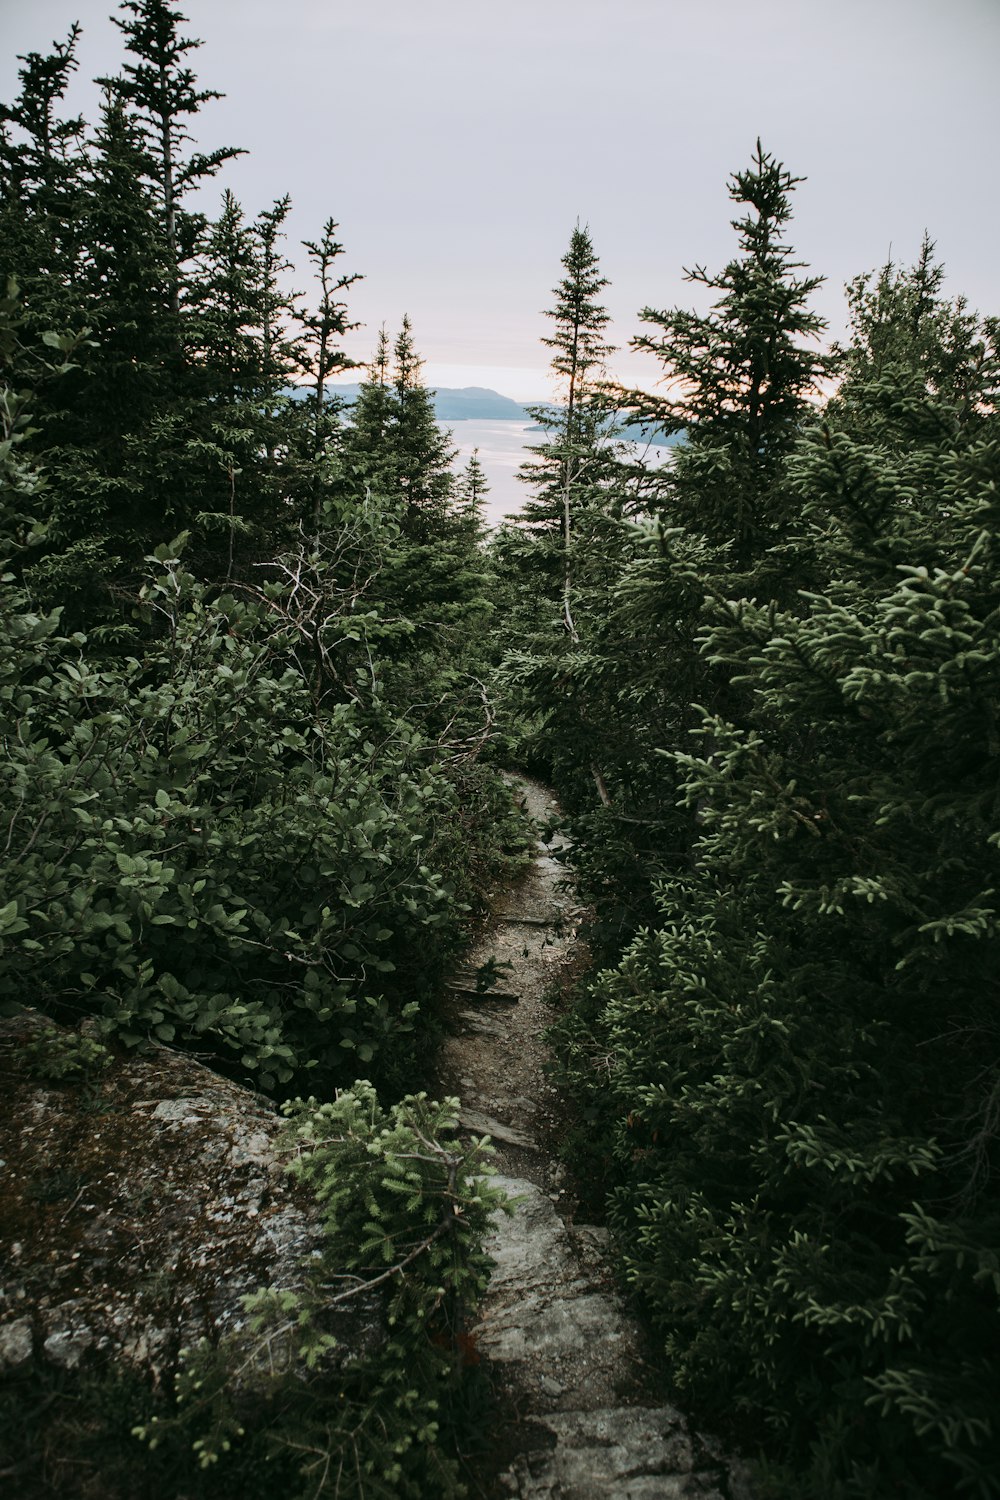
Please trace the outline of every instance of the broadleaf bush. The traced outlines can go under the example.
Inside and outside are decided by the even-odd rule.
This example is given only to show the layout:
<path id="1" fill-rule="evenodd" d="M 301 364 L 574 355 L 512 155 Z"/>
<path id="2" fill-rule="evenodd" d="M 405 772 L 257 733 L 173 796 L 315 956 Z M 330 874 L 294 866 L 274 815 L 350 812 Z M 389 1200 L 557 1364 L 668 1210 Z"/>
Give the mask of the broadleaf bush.
<path id="1" fill-rule="evenodd" d="M 424 1095 L 407 1096 L 388 1109 L 380 1105 L 374 1088 L 363 1080 L 326 1103 L 298 1099 L 287 1104 L 289 1169 L 317 1197 L 325 1234 L 319 1262 L 304 1267 L 302 1284 L 296 1289 L 268 1289 L 247 1299 L 249 1331 L 228 1342 L 186 1351 L 176 1383 L 176 1410 L 140 1423 L 135 1432 L 176 1466 L 185 1450 L 212 1478 L 213 1494 L 262 1493 L 261 1458 L 266 1482 L 280 1480 L 289 1497 L 337 1496 L 341 1500 L 457 1500 L 466 1493 L 459 1461 L 463 1407 L 458 1395 L 469 1353 L 468 1325 L 488 1281 L 490 1263 L 482 1245 L 494 1214 L 508 1207 L 504 1195 L 489 1183 L 488 1146 L 454 1139 L 459 1101 L 432 1102 Z M 330 1315 L 355 1310 L 370 1327 L 353 1346 L 339 1344 Z M 258 1449 L 261 1430 L 267 1434 L 263 1456 Z"/>
<path id="2" fill-rule="evenodd" d="M 337 1084 L 384 1062 L 433 988 L 461 933 L 463 900 L 497 859 L 484 824 L 467 845 L 463 890 L 439 859 L 470 780 L 492 778 L 474 767 L 449 775 L 432 743 L 379 700 L 377 688 L 321 703 L 296 654 L 299 643 L 278 612 L 233 594 L 213 595 L 168 554 L 141 593 L 140 610 L 158 626 L 141 654 L 117 657 L 92 650 L 84 635 L 60 635 L 58 614 L 40 615 L 11 588 L 0 626 L 0 702 L 3 706 L 2 832 L 7 852 L 0 926 L 0 996 L 5 1004 L 32 1004 L 60 1017 L 95 1015 L 127 1045 L 150 1038 L 194 1047 L 273 1089 L 304 1069 Z"/>

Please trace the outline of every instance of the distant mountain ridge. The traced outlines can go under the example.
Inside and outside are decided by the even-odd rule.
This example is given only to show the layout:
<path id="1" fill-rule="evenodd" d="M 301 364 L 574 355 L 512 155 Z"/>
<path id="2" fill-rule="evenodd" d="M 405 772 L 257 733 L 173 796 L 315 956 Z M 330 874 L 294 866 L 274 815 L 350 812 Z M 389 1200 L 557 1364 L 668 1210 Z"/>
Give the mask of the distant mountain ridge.
<path id="1" fill-rule="evenodd" d="M 525 406 L 488 388 L 472 386 L 463 388 L 441 388 L 434 391 L 435 414 L 439 420 L 510 420 L 523 421 L 528 419 Z"/>
<path id="2" fill-rule="evenodd" d="M 532 409 L 557 411 L 557 407 L 549 403 L 532 403 L 525 405 L 488 388 L 471 386 L 462 388 L 432 388 L 436 420 L 447 422 L 468 420 L 491 421 L 516 421 L 535 427 Z M 331 385 L 328 390 L 337 394 L 348 406 L 356 400 L 361 388 L 358 383 Z M 652 428 L 630 425 L 622 431 L 621 437 L 634 442 L 652 441 Z M 656 440 L 660 446 L 672 446 L 680 441 L 682 434 L 673 434 L 667 437 L 660 436 Z M 288 393 L 301 399 L 308 393 L 308 387 L 292 387 Z"/>
<path id="3" fill-rule="evenodd" d="M 460 388 L 432 388 L 436 419 L 444 421 L 479 420 L 509 420 L 526 422 L 531 420 L 525 406 L 490 389 L 474 386 Z M 327 388 L 351 405 L 356 400 L 361 388 L 358 383 L 333 385 Z M 301 387 L 291 390 L 292 395 L 306 395 L 308 388 Z"/>

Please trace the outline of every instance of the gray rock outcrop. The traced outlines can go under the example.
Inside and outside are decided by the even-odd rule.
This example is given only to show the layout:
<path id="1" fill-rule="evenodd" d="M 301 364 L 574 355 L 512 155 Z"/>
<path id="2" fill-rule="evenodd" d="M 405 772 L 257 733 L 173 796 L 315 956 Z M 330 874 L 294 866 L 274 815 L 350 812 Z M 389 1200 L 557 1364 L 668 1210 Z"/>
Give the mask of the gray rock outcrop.
<path id="1" fill-rule="evenodd" d="M 500 1476 L 501 1491 L 522 1500 L 749 1500 L 750 1494 L 741 1466 L 725 1456 L 714 1442 L 694 1433 L 682 1413 L 669 1403 L 650 1404 L 648 1374 L 641 1362 L 643 1335 L 608 1279 L 600 1228 L 566 1225 L 545 1193 L 526 1179 L 499 1178 L 499 1184 L 516 1205 L 512 1217 L 498 1216 L 490 1247 L 496 1266 L 476 1333 L 478 1346 L 521 1415 L 524 1435 L 521 1450 Z"/>
<path id="2" fill-rule="evenodd" d="M 277 1139 L 283 1120 L 268 1102 L 192 1060 L 157 1046 L 144 1055 L 121 1055 L 84 1083 L 41 1082 L 23 1063 L 24 1051 L 50 1023 L 27 1011 L 0 1024 L 0 1074 L 6 1079 L 0 1110 L 0 1159 L 5 1181 L 0 1223 L 0 1372 L 21 1370 L 33 1359 L 68 1371 L 97 1356 L 118 1361 L 159 1383 L 175 1365 L 179 1350 L 204 1338 L 238 1334 L 245 1321 L 241 1298 L 265 1286 L 295 1286 L 321 1237 L 315 1204 L 285 1173 Z"/>

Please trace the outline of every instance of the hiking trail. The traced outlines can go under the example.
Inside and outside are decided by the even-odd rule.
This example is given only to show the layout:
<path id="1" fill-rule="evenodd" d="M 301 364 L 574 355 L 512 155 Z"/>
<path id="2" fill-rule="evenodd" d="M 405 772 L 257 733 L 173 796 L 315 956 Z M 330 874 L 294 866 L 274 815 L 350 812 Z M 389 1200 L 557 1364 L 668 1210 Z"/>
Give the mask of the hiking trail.
<path id="1" fill-rule="evenodd" d="M 496 1264 L 474 1333 L 505 1412 L 505 1430 L 496 1437 L 493 1475 L 482 1475 L 482 1496 L 543 1500 L 752 1500 L 744 1469 L 714 1438 L 695 1432 L 679 1410 L 659 1399 L 657 1374 L 643 1359 L 644 1335 L 616 1288 L 609 1265 L 607 1230 L 576 1222 L 576 1199 L 554 1143 L 561 1123 L 558 1091 L 544 1070 L 551 1055 L 543 1034 L 556 1017 L 550 997 L 579 957 L 577 933 L 580 917 L 566 867 L 556 856 L 568 846 L 562 834 L 541 835 L 555 825 L 561 812 L 551 791 L 524 776 L 508 778 L 538 832 L 537 853 L 530 867 L 503 894 L 491 921 L 473 945 L 449 986 L 449 1024 L 453 1030 L 442 1046 L 435 1083 L 438 1090 L 461 1098 L 460 1128 L 475 1135 L 489 1134 L 496 1148 L 497 1182 L 515 1202 L 514 1216 L 498 1215 L 488 1248 Z"/>

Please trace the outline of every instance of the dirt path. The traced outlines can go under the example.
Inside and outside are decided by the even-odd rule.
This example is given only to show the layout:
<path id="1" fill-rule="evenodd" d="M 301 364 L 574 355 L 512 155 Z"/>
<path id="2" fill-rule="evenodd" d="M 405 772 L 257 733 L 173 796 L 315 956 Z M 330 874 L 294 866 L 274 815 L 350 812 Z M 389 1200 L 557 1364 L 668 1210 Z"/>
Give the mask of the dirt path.
<path id="1" fill-rule="evenodd" d="M 438 1067 L 438 1086 L 462 1098 L 461 1124 L 472 1133 L 489 1133 L 496 1149 L 499 1171 L 527 1178 L 546 1191 L 558 1191 L 564 1173 L 553 1157 L 552 1136 L 559 1126 L 556 1091 L 543 1070 L 550 1054 L 542 1034 L 556 1016 L 546 997 L 559 983 L 561 972 L 570 961 L 579 914 L 569 891 L 563 888 L 567 870 L 553 857 L 564 841 L 557 836 L 547 847 L 541 843 L 532 865 L 500 898 L 495 919 L 471 948 L 449 987 L 448 1018 L 452 1033 L 443 1044 Z M 550 792 L 537 783 L 520 777 L 511 779 L 529 816 L 540 827 L 558 816 L 559 808 Z"/>
<path id="2" fill-rule="evenodd" d="M 548 997 L 573 962 L 579 914 L 564 866 L 554 856 L 564 841 L 557 835 L 546 845 L 540 838 L 534 863 L 500 900 L 494 921 L 471 949 L 450 988 L 451 1034 L 442 1047 L 436 1084 L 439 1091 L 460 1096 L 462 1129 L 491 1136 L 496 1148 L 501 1184 L 516 1204 L 513 1217 L 499 1216 L 490 1248 L 497 1265 L 476 1334 L 507 1412 L 491 1471 L 481 1476 L 481 1494 L 532 1500 L 750 1500 L 741 1466 L 728 1462 L 714 1441 L 694 1434 L 678 1409 L 658 1401 L 642 1358 L 643 1336 L 614 1288 L 606 1256 L 606 1231 L 574 1222 L 575 1200 L 554 1150 L 560 1124 L 558 1094 L 544 1072 L 549 1052 L 543 1033 L 556 1017 Z M 510 778 L 530 817 L 541 828 L 559 817 L 559 806 L 546 787 L 521 776 Z"/>

